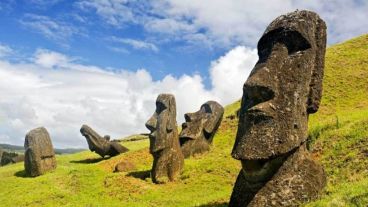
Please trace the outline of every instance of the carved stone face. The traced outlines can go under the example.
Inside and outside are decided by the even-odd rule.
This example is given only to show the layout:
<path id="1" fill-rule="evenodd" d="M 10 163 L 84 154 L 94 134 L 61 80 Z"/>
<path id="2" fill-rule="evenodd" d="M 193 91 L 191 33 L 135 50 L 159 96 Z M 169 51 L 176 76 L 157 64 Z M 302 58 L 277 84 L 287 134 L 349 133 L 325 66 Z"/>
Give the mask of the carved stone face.
<path id="1" fill-rule="evenodd" d="M 150 140 L 150 153 L 154 153 L 169 147 L 171 143 L 169 139 L 173 139 L 173 136 L 177 135 L 176 111 L 176 105 L 174 96 L 169 94 L 160 94 L 156 101 L 156 110 L 149 120 L 148 120 L 145 125 L 151 132 L 149 136 Z"/>
<path id="2" fill-rule="evenodd" d="M 113 156 L 129 151 L 129 150 L 118 143 L 113 141 L 108 141 L 110 140 L 110 136 L 109 135 L 105 135 L 104 137 L 101 136 L 90 127 L 87 125 L 83 125 L 80 130 L 81 134 L 86 138 L 89 148 L 92 152 L 96 152 L 98 154 L 103 157 L 106 155 Z"/>
<path id="3" fill-rule="evenodd" d="M 182 125 L 182 130 L 180 134 L 180 138 L 181 146 L 185 142 L 189 140 L 204 139 L 211 144 L 213 136 L 217 129 L 221 121 L 224 111 L 223 107 L 215 101 L 208 101 L 202 105 L 199 111 L 192 113 L 186 113 L 184 116 L 186 121 Z"/>
<path id="4" fill-rule="evenodd" d="M 326 27 L 324 23 L 314 12 L 296 12 L 281 16 L 273 21 L 268 27 L 258 43 L 258 51 L 259 59 L 243 87 L 243 94 L 236 140 L 232 153 L 233 158 L 245 161 L 265 159 L 269 160 L 284 155 L 302 144 L 307 139 L 307 130 L 308 114 L 317 112 L 321 96 L 326 38 Z"/>

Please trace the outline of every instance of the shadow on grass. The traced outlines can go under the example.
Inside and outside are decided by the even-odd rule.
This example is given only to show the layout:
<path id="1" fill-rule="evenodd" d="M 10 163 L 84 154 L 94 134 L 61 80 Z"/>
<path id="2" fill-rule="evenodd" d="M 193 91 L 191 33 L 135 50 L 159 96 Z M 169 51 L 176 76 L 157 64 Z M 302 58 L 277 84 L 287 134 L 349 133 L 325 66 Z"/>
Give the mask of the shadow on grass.
<path id="1" fill-rule="evenodd" d="M 74 160 L 70 161 L 70 163 L 74 163 L 85 164 L 91 164 L 99 162 L 105 160 L 110 159 L 110 157 L 101 158 L 103 157 L 99 158 L 90 158 L 82 160 Z"/>
<path id="2" fill-rule="evenodd" d="M 146 171 L 141 171 L 131 172 L 126 175 L 128 176 L 132 176 L 130 177 L 138 178 L 144 180 L 145 180 L 145 179 L 150 177 L 150 170 L 144 170 Z"/>
<path id="3" fill-rule="evenodd" d="M 197 206 L 199 207 L 226 207 L 228 206 L 228 202 L 212 202 L 210 203 Z"/>
<path id="4" fill-rule="evenodd" d="M 17 172 L 13 175 L 17 177 L 27 178 L 31 178 L 31 177 L 27 175 L 25 170 L 22 170 Z"/>

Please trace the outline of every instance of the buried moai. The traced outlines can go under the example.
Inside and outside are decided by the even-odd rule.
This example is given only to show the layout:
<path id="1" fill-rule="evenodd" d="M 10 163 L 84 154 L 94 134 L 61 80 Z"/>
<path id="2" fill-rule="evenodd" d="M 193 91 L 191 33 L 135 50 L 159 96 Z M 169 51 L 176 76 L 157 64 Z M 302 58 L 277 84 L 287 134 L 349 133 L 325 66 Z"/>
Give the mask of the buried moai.
<path id="1" fill-rule="evenodd" d="M 184 117 L 185 117 L 185 121 L 182 125 L 182 130 L 179 136 L 180 143 L 183 154 L 185 158 L 192 156 L 190 155 L 199 154 L 208 151 L 212 142 L 214 136 L 221 122 L 224 111 L 224 108 L 218 103 L 214 101 L 208 101 L 201 106 L 199 111 L 192 113 L 186 113 Z"/>
<path id="2" fill-rule="evenodd" d="M 267 206 L 297 206 L 304 202 L 316 198 L 326 183 L 326 178 L 323 168 L 312 159 L 306 148 L 308 115 L 317 111 L 321 100 L 326 38 L 326 24 L 316 13 L 308 11 L 296 11 L 279 17 L 269 25 L 258 43 L 258 51 L 259 59 L 243 87 L 243 93 L 236 139 L 232 152 L 232 157 L 241 161 L 242 169 L 237 178 L 231 197 L 229 207 L 250 206 L 254 207 Z"/>
<path id="3" fill-rule="evenodd" d="M 163 183 L 167 181 L 174 181 L 180 174 L 183 168 L 184 162 L 184 158 L 180 148 L 176 118 L 176 105 L 174 96 L 170 94 L 160 94 L 156 101 L 156 109 L 154 113 L 145 125 L 150 131 L 149 137 L 150 141 L 150 152 L 153 156 L 153 164 L 151 172 L 152 181 L 156 183 Z"/>
<path id="4" fill-rule="evenodd" d="M 123 153 L 129 151 L 127 148 L 114 141 L 110 141 L 110 136 L 106 135 L 102 137 L 96 132 L 93 129 L 86 125 L 83 125 L 80 130 L 81 134 L 86 138 L 90 151 L 94 152 L 98 154 L 103 158 L 107 155 L 111 156 L 109 157 L 115 156 L 121 153 Z"/>
<path id="5" fill-rule="evenodd" d="M 55 170 L 57 165 L 56 161 L 54 149 L 51 140 L 50 135 L 44 127 L 40 127 L 32 130 L 28 132 L 25 138 L 25 145 L 24 143 L 25 150 L 25 154 L 24 163 L 26 174 L 33 177 L 41 175 L 48 171 Z"/>

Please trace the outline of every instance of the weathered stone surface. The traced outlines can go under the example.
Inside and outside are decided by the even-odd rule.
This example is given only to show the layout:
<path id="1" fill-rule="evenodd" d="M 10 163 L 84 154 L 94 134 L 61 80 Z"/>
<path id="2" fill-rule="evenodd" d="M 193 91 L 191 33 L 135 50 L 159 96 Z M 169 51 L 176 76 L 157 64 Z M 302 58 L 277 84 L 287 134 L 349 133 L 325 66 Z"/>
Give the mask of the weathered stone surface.
<path id="1" fill-rule="evenodd" d="M 102 157 L 104 157 L 107 155 L 112 156 L 110 157 L 129 151 L 128 149 L 117 142 L 113 141 L 108 141 L 110 140 L 110 136 L 109 135 L 105 135 L 104 137 L 101 136 L 91 128 L 87 125 L 83 125 L 80 130 L 81 134 L 86 138 L 89 148 L 92 152 L 96 152 L 98 154 Z"/>
<path id="2" fill-rule="evenodd" d="M 119 162 L 115 167 L 114 173 L 115 172 L 126 172 L 131 171 L 137 168 L 136 167 L 134 164 L 134 163 L 127 161 L 121 161 L 123 162 Z"/>
<path id="3" fill-rule="evenodd" d="M 183 154 L 185 158 L 192 156 L 190 155 L 199 154 L 208 151 L 212 142 L 214 136 L 221 122 L 224 111 L 223 107 L 218 103 L 214 101 L 208 101 L 201 106 L 199 111 L 192 113 L 186 113 L 184 117 L 185 117 L 185 123 L 182 124 L 182 130 L 179 136 L 180 143 Z"/>
<path id="4" fill-rule="evenodd" d="M 28 175 L 33 177 L 41 175 L 48 171 L 56 169 L 56 162 L 54 150 L 49 134 L 44 127 L 40 127 L 32 130 L 28 132 L 25 138 L 25 145 L 24 143 L 25 151 L 25 161 L 24 159 L 25 170 Z"/>
<path id="5" fill-rule="evenodd" d="M 308 11 L 296 11 L 276 18 L 268 27 L 258 43 L 258 51 L 259 59 L 243 87 L 243 94 L 236 139 L 232 153 L 232 157 L 241 161 L 242 167 L 235 185 L 230 201 L 229 207 L 246 206 L 296 206 L 303 202 L 315 198 L 324 186 L 326 182 L 324 171 L 310 156 L 305 147 L 307 137 L 308 115 L 318 110 L 322 92 L 322 85 L 326 39 L 326 26 L 324 22 L 316 13 Z"/>
<path id="6" fill-rule="evenodd" d="M 170 94 L 160 94 L 156 101 L 156 110 L 149 120 L 145 124 L 150 131 L 149 140 L 150 138 L 150 152 L 153 156 L 154 159 L 151 174 L 153 182 L 158 183 L 163 183 L 167 181 L 174 181 L 182 171 L 184 163 L 184 158 L 179 143 L 176 116 L 176 105 L 174 96 Z"/>

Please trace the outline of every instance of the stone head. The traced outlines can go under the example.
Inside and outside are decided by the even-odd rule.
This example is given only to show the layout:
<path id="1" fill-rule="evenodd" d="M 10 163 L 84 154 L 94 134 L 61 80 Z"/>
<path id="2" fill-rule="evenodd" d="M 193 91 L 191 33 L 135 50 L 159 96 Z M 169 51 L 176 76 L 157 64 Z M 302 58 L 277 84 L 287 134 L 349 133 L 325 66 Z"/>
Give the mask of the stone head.
<path id="1" fill-rule="evenodd" d="M 259 59 L 243 87 L 243 93 L 236 141 L 232 153 L 233 158 L 241 160 L 270 159 L 287 153 L 301 145 L 307 139 L 307 129 L 308 115 L 317 111 L 320 103 L 322 88 L 322 83 L 326 42 L 326 26 L 324 22 L 316 13 L 308 11 L 295 11 L 276 18 L 267 28 L 257 45 Z"/>
<path id="2" fill-rule="evenodd" d="M 89 148 L 91 151 L 96 152 L 104 151 L 108 144 L 108 140 L 101 138 L 101 136 L 95 132 L 92 128 L 87 125 L 83 125 L 80 130 L 81 134 L 86 138 Z"/>
<path id="3" fill-rule="evenodd" d="M 174 96 L 170 94 L 160 94 L 156 101 L 156 110 L 146 123 L 146 127 L 151 131 L 149 136 L 150 140 L 150 153 L 154 153 L 167 148 L 171 147 L 172 142 L 174 138 L 173 136 L 177 136 L 176 108 L 176 105 Z"/>
<path id="4" fill-rule="evenodd" d="M 218 103 L 214 101 L 208 101 L 201 106 L 199 111 L 192 113 L 186 113 L 184 116 L 186 121 L 182 125 L 182 130 L 180 134 L 180 140 L 181 144 L 187 140 L 192 140 L 196 139 L 203 138 L 210 143 L 212 142 L 212 138 L 218 127 L 221 121 L 224 111 L 223 107 Z"/>

